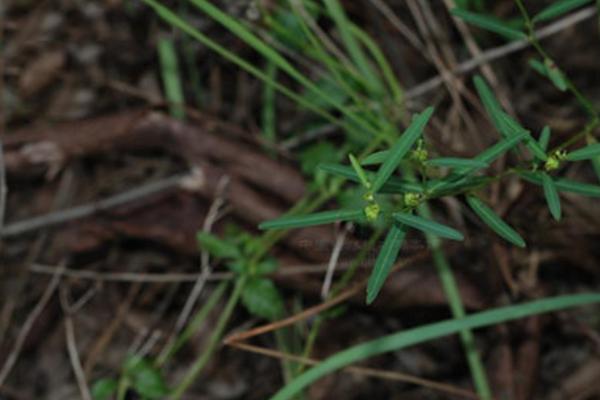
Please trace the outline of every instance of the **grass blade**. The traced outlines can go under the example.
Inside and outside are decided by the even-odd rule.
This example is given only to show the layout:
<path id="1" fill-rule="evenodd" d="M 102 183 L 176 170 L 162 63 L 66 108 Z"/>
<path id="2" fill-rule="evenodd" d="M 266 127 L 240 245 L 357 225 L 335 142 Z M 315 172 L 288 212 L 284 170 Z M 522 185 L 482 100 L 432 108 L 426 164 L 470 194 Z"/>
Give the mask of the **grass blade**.
<path id="1" fill-rule="evenodd" d="M 172 40 L 166 37 L 161 37 L 158 42 L 158 52 L 160 61 L 163 84 L 166 98 L 169 104 L 170 113 L 174 118 L 183 119 L 185 115 L 184 105 L 185 101 L 179 74 L 179 69 L 176 51 Z"/>
<path id="2" fill-rule="evenodd" d="M 545 8 L 533 17 L 534 22 L 546 21 L 562 15 L 578 7 L 588 3 L 590 3 L 594 0 L 560 0 L 555 2 L 549 6 Z"/>
<path id="3" fill-rule="evenodd" d="M 567 153 L 566 160 L 570 161 L 574 161 L 589 160 L 594 158 L 600 155 L 600 143 L 596 143 L 584 147 L 574 151 Z"/>
<path id="4" fill-rule="evenodd" d="M 372 186 L 372 190 L 375 194 L 390 177 L 401 161 L 411 148 L 419 137 L 434 111 L 434 107 L 429 107 L 420 114 L 416 115 L 408 128 L 390 150 L 388 156 L 384 162 L 380 167 L 374 180 Z"/>
<path id="5" fill-rule="evenodd" d="M 499 308 L 470 315 L 460 319 L 451 319 L 434 323 L 419 327 L 405 330 L 357 345 L 333 355 L 297 377 L 273 396 L 269 400 L 290 400 L 309 385 L 326 375 L 357 362 L 386 352 L 397 351 L 404 348 L 469 329 L 480 328 L 526 317 L 565 309 L 600 302 L 600 293 L 586 293 L 573 295 L 558 296 Z"/>
<path id="6" fill-rule="evenodd" d="M 497 18 L 487 15 L 475 13 L 459 8 L 452 9 L 452 14 L 460 18 L 466 22 L 479 27 L 493 32 L 512 40 L 524 39 L 528 36 L 523 32 L 513 28 Z"/>
<path id="7" fill-rule="evenodd" d="M 275 143 L 276 137 L 276 108 L 275 104 L 276 96 L 275 86 L 265 81 L 262 96 L 262 111 L 261 115 L 262 129 L 262 133 L 266 141 L 271 144 Z M 267 61 L 265 69 L 265 73 L 271 81 L 277 81 L 277 67 L 272 61 Z"/>
<path id="8" fill-rule="evenodd" d="M 561 218 L 561 206 L 558 191 L 554 182 L 552 178 L 546 173 L 541 173 L 542 183 L 545 197 L 550 211 L 555 220 L 559 221 Z"/>
<path id="9" fill-rule="evenodd" d="M 393 265 L 396 260 L 406 234 L 406 228 L 400 224 L 394 223 L 390 229 L 375 262 L 373 270 L 369 278 L 367 288 L 367 297 L 366 301 L 369 305 L 374 301 L 382 287 Z"/>
<path id="10" fill-rule="evenodd" d="M 506 240 L 520 247 L 525 247 L 526 245 L 522 237 L 511 227 L 507 224 L 489 207 L 478 198 L 470 195 L 466 197 L 467 202 L 473 211 L 479 216 L 481 220 L 500 236 Z"/>
<path id="11" fill-rule="evenodd" d="M 550 141 L 551 131 L 549 127 L 548 126 L 544 126 L 539 138 L 538 143 L 541 149 L 546 152 L 548 147 L 549 141 Z"/>
<path id="12" fill-rule="evenodd" d="M 437 158 L 426 161 L 426 164 L 434 166 L 442 167 L 455 168 L 466 168 L 475 170 L 485 168 L 489 166 L 489 164 L 480 160 L 474 159 L 470 159 L 450 157 L 444 157 L 440 158 Z"/>
<path id="13" fill-rule="evenodd" d="M 339 221 L 358 221 L 364 219 L 364 212 L 360 209 L 351 209 L 349 210 L 336 210 L 326 211 L 305 215 L 299 215 L 287 216 L 263 222 L 259 225 L 259 229 L 282 229 L 303 227 L 326 224 Z"/>
<path id="14" fill-rule="evenodd" d="M 419 230 L 441 237 L 460 241 L 465 239 L 462 233 L 450 227 L 419 216 L 405 213 L 394 213 L 393 216 L 396 221 Z"/>

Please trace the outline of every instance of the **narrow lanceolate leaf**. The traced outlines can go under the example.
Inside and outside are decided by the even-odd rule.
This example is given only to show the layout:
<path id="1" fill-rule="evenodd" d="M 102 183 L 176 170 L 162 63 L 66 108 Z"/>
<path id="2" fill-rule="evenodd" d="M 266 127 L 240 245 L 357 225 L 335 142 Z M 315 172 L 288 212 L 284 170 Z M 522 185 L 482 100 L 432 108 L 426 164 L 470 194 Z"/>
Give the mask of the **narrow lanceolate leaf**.
<path id="1" fill-rule="evenodd" d="M 551 59 L 545 58 L 544 62 L 548 75 L 549 79 L 551 80 L 555 87 L 561 91 L 566 91 L 568 86 L 564 75 L 560 69 L 556 65 Z"/>
<path id="2" fill-rule="evenodd" d="M 473 211 L 478 215 L 481 220 L 500 236 L 506 240 L 520 247 L 525 247 L 526 245 L 522 237 L 511 227 L 507 224 L 489 207 L 478 198 L 474 196 L 467 196 L 466 198 L 467 202 Z"/>
<path id="3" fill-rule="evenodd" d="M 367 188 L 369 188 L 370 184 L 368 179 L 366 173 L 356 158 L 351 154 L 349 154 L 349 158 L 351 162 L 351 164 L 361 183 Z"/>
<path id="4" fill-rule="evenodd" d="M 369 155 L 369 156 L 365 157 L 361 163 L 363 166 L 374 165 L 378 165 L 383 163 L 388 156 L 389 154 L 389 150 L 384 150 L 382 151 L 376 152 Z"/>
<path id="5" fill-rule="evenodd" d="M 241 254 L 237 246 L 233 244 L 221 239 L 214 235 L 207 232 L 202 231 L 197 233 L 197 239 L 200 249 L 207 252 L 211 255 L 217 258 L 237 258 L 241 256 Z"/>
<path id="6" fill-rule="evenodd" d="M 326 224 L 338 221 L 358 221 L 363 219 L 364 215 L 363 210 L 357 209 L 351 209 L 349 210 L 334 210 L 321 212 L 305 215 L 291 216 L 287 216 L 264 222 L 259 225 L 259 229 L 279 229 L 294 228 L 318 225 Z"/>
<path id="7" fill-rule="evenodd" d="M 421 193 L 425 191 L 425 187 L 421 183 L 415 182 L 411 182 L 395 177 L 390 177 L 388 180 L 379 191 L 381 193 L 401 193 L 410 192 Z M 317 167 L 324 171 L 345 178 L 354 182 L 360 183 L 360 180 L 354 169 L 345 165 L 326 163 L 322 163 Z M 371 181 L 375 175 L 373 172 L 365 171 L 367 178 Z"/>
<path id="8" fill-rule="evenodd" d="M 545 8 L 533 17 L 533 21 L 537 22 L 549 20 L 567 13 L 572 10 L 585 4 L 592 2 L 594 0 L 558 0 L 549 6 Z"/>
<path id="9" fill-rule="evenodd" d="M 394 213 L 393 216 L 396 221 L 424 232 L 433 234 L 442 237 L 454 240 L 464 240 L 462 233 L 452 228 L 424 218 L 419 216 L 405 213 Z"/>
<path id="10" fill-rule="evenodd" d="M 502 130 L 502 117 L 503 111 L 499 103 L 494 94 L 485 81 L 481 76 L 477 75 L 473 78 L 474 85 L 483 104 L 486 111 L 490 117 L 495 127 L 500 131 Z"/>
<path id="11" fill-rule="evenodd" d="M 485 150 L 473 159 L 489 164 L 491 163 L 507 151 L 514 147 L 528 136 L 528 132 L 522 132 L 518 134 L 506 139 L 501 140 L 494 145 Z"/>
<path id="12" fill-rule="evenodd" d="M 589 160 L 594 158 L 600 155 L 600 143 L 595 143 L 571 152 L 567 154 L 566 159 L 569 161 L 574 161 Z"/>
<path id="13" fill-rule="evenodd" d="M 504 137 L 511 137 L 523 132 L 526 133 L 524 143 L 535 156 L 537 158 L 543 161 L 546 161 L 548 157 L 543 149 L 539 145 L 531 136 L 529 131 L 523 127 L 515 120 L 507 114 L 501 111 L 501 132 Z"/>
<path id="14" fill-rule="evenodd" d="M 571 180 L 563 178 L 554 179 L 554 183 L 558 191 L 563 192 L 569 192 L 592 197 L 600 197 L 600 186 Z M 519 175 L 526 180 L 535 184 L 542 185 L 541 177 L 537 174 L 530 172 L 524 172 Z"/>
<path id="15" fill-rule="evenodd" d="M 369 278 L 367 289 L 367 304 L 371 304 L 375 299 L 380 291 L 396 260 L 406 234 L 406 227 L 399 224 L 393 223 L 387 235 L 383 245 L 378 255 L 372 272 Z"/>
<path id="16" fill-rule="evenodd" d="M 389 155 L 379 169 L 372 184 L 372 188 L 373 192 L 378 192 L 381 187 L 385 184 L 406 154 L 407 154 L 421 134 L 425 126 L 433 113 L 434 107 L 429 107 L 420 114 L 416 115 L 413 119 L 410 125 L 400 138 L 389 151 Z"/>
<path id="17" fill-rule="evenodd" d="M 492 16 L 470 12 L 463 9 L 456 8 L 452 10 L 452 14 L 462 19 L 468 23 L 493 32 L 512 40 L 523 39 L 527 37 L 525 33 L 514 28 L 500 20 Z"/>
<path id="18" fill-rule="evenodd" d="M 549 141 L 550 141 L 551 131 L 549 127 L 548 126 L 544 126 L 539 138 L 538 143 L 541 149 L 546 152 L 548 147 Z"/>
<path id="19" fill-rule="evenodd" d="M 427 161 L 426 164 L 433 166 L 453 168 L 466 168 L 474 170 L 479 169 L 485 168 L 489 166 L 489 164 L 480 160 L 475 159 L 471 159 L 450 157 L 443 157 L 432 159 Z"/>
<path id="20" fill-rule="evenodd" d="M 561 206 L 558 191 L 554 182 L 552 178 L 546 173 L 541 173 L 542 183 L 545 197 L 550 211 L 555 220 L 559 221 L 561 217 Z"/>

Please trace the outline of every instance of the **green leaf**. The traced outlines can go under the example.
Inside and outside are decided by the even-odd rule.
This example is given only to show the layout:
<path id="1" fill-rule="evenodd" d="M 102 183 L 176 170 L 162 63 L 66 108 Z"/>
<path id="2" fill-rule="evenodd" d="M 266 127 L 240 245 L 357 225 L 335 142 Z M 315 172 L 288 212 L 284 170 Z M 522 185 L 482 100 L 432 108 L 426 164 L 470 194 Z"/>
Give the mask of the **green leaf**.
<path id="1" fill-rule="evenodd" d="M 321 163 L 334 160 L 336 161 L 340 160 L 339 151 L 334 145 L 327 141 L 322 141 L 308 147 L 301 152 L 299 158 L 302 171 L 308 174 L 313 174 Z"/>
<path id="2" fill-rule="evenodd" d="M 446 238 L 460 241 L 465 239 L 462 233 L 448 226 L 429 220 L 419 216 L 405 213 L 394 213 L 393 216 L 396 221 L 424 232 L 429 233 Z"/>
<path id="3" fill-rule="evenodd" d="M 388 180 L 401 161 L 411 148 L 419 137 L 434 111 L 434 107 L 429 107 L 420 114 L 415 115 L 410 125 L 390 150 L 389 155 L 379 169 L 372 184 L 372 191 L 376 194 Z"/>
<path id="4" fill-rule="evenodd" d="M 262 278 L 250 278 L 245 285 L 241 296 L 242 302 L 251 314 L 270 320 L 274 320 L 281 317 L 284 312 L 284 305 L 283 300 L 279 292 L 271 280 Z"/>
<path id="5" fill-rule="evenodd" d="M 371 304 L 375 299 L 380 291 L 396 260 L 406 234 L 406 228 L 399 224 L 393 223 L 389 231 L 378 255 L 372 272 L 369 278 L 367 288 L 367 304 Z"/>
<path id="6" fill-rule="evenodd" d="M 509 138 L 504 139 L 498 142 L 494 145 L 485 150 L 473 159 L 489 164 L 491 163 L 507 151 L 514 147 L 528 136 L 528 132 L 522 132 Z"/>
<path id="7" fill-rule="evenodd" d="M 169 393 L 169 389 L 159 371 L 159 370 L 152 366 L 152 364 L 142 357 L 136 356 L 132 356 L 127 359 L 124 367 L 125 373 L 130 380 L 132 386 L 143 398 L 152 400 L 164 398 Z"/>
<path id="8" fill-rule="evenodd" d="M 450 157 L 444 157 L 440 158 L 437 158 L 426 161 L 426 164 L 434 166 L 442 167 L 455 168 L 467 168 L 475 170 L 485 168 L 489 166 L 489 164 L 485 162 L 475 159 L 470 159 Z"/>
<path id="9" fill-rule="evenodd" d="M 589 160 L 594 158 L 600 155 L 600 143 L 595 143 L 579 149 L 568 153 L 565 159 L 569 161 L 574 161 Z"/>
<path id="10" fill-rule="evenodd" d="M 213 256 L 217 258 L 231 259 L 232 258 L 239 258 L 241 255 L 239 250 L 237 246 L 219 238 L 211 233 L 201 231 L 197 233 L 197 240 L 199 244 L 200 249 L 206 251 Z"/>
<path id="11" fill-rule="evenodd" d="M 473 82 L 475 87 L 487 113 L 490 117 L 494 126 L 495 126 L 497 130 L 501 132 L 503 124 L 502 119 L 503 110 L 499 103 L 494 94 L 485 81 L 481 76 L 477 75 L 473 78 Z"/>
<path id="12" fill-rule="evenodd" d="M 558 191 L 570 192 L 592 197 L 600 197 L 600 186 L 571 180 L 563 178 L 554 179 L 554 183 Z M 542 181 L 540 177 L 536 174 L 531 172 L 523 172 L 519 175 L 526 180 L 535 184 L 542 185 Z"/>
<path id="13" fill-rule="evenodd" d="M 600 294 L 596 293 L 579 294 L 553 297 L 519 304 L 501 307 L 469 315 L 462 318 L 445 320 L 410 329 L 403 329 L 398 332 L 359 344 L 337 353 L 296 377 L 273 396 L 269 400 L 291 400 L 305 388 L 325 376 L 345 367 L 374 356 L 402 349 L 445 336 L 473 329 L 497 325 L 505 322 L 539 314 L 562 310 L 567 308 L 600 302 Z"/>
<path id="14" fill-rule="evenodd" d="M 533 21 L 537 22 L 549 20 L 564 14 L 576 8 L 588 3 L 590 3 L 594 0 L 560 0 L 555 2 L 549 6 L 545 8 L 533 17 Z"/>
<path id="15" fill-rule="evenodd" d="M 392 176 L 388 180 L 379 191 L 381 193 L 402 193 L 409 192 L 424 193 L 424 187 L 421 183 L 411 182 Z M 354 169 L 345 165 L 337 164 L 324 163 L 319 165 L 319 168 L 324 171 L 350 180 L 354 182 L 361 183 Z M 375 175 L 373 172 L 365 171 L 368 178 L 372 180 Z"/>
<path id="16" fill-rule="evenodd" d="M 560 69 L 556 65 L 551 59 L 545 58 L 544 62 L 548 75 L 549 79 L 551 80 L 555 87 L 561 91 L 566 91 L 568 87 L 567 82 L 564 75 Z"/>
<path id="17" fill-rule="evenodd" d="M 501 130 L 502 134 L 506 137 L 511 137 L 521 133 L 525 133 L 524 143 L 534 155 L 537 158 L 545 162 L 548 158 L 547 154 L 531 136 L 529 131 L 523 127 L 515 120 L 507 114 L 501 111 Z"/>
<path id="18" fill-rule="evenodd" d="M 388 157 L 389 155 L 389 150 L 384 150 L 382 151 L 376 152 L 369 155 L 369 156 L 365 157 L 361 163 L 363 166 L 376 165 L 382 164 Z"/>
<path id="19" fill-rule="evenodd" d="M 495 17 L 487 15 L 472 12 L 458 8 L 452 9 L 452 14 L 471 24 L 498 34 L 511 40 L 526 39 L 527 35 L 523 32 L 513 28 L 507 24 Z"/>
<path id="20" fill-rule="evenodd" d="M 474 196 L 468 195 L 466 198 L 467 202 L 471 208 L 481 219 L 485 223 L 495 232 L 500 236 L 510 242 L 520 247 L 525 247 L 526 245 L 522 237 L 511 227 L 507 224 L 490 208 L 486 205 L 478 198 Z"/>
<path id="21" fill-rule="evenodd" d="M 556 186 L 552 178 L 547 173 L 541 172 L 541 176 L 545 198 L 548 205 L 550 211 L 555 220 L 559 221 L 561 218 L 561 207 L 560 200 Z"/>
<path id="22" fill-rule="evenodd" d="M 349 210 L 336 210 L 326 211 L 305 215 L 298 215 L 286 216 L 276 219 L 264 222 L 259 225 L 259 229 L 282 229 L 303 227 L 326 224 L 339 221 L 359 221 L 364 219 L 364 214 L 363 210 L 357 209 L 351 209 Z"/>
<path id="23" fill-rule="evenodd" d="M 539 138 L 538 143 L 541 149 L 546 152 L 548 147 L 549 141 L 550 141 L 551 131 L 549 127 L 548 126 L 544 126 L 541 133 Z"/>
<path id="24" fill-rule="evenodd" d="M 546 77 L 548 77 L 546 68 L 544 64 L 538 60 L 534 58 L 533 58 L 529 60 L 529 63 L 530 67 L 540 74 Z"/>
<path id="25" fill-rule="evenodd" d="M 161 71 L 165 95 L 168 102 L 171 115 L 175 118 L 182 120 L 185 116 L 184 102 L 185 102 L 182 86 L 180 78 L 176 52 L 174 44 L 170 38 L 163 37 L 158 40 L 158 51 L 161 67 Z"/>
<path id="26" fill-rule="evenodd" d="M 365 171 L 364 170 L 361 166 L 357 159 L 351 154 L 349 154 L 349 158 L 352 166 L 354 170 L 359 178 L 360 181 L 365 188 L 369 188 L 370 184 Z"/>
<path id="27" fill-rule="evenodd" d="M 94 383 L 91 389 L 91 394 L 94 400 L 107 400 L 111 399 L 116 391 L 118 386 L 118 382 L 114 379 L 110 378 L 104 378 L 99 380 Z"/>

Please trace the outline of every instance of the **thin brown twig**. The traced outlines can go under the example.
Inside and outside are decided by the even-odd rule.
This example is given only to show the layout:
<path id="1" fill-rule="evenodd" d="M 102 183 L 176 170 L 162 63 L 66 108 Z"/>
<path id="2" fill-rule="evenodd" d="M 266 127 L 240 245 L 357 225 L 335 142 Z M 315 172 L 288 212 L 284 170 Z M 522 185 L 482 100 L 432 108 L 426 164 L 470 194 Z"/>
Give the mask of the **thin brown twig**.
<path id="1" fill-rule="evenodd" d="M 0 234 L 2 238 L 18 236 L 29 232 L 79 219 L 146 197 L 181 185 L 189 175 L 187 174 L 179 174 L 143 185 L 134 189 L 127 191 L 90 203 L 70 208 L 15 222 L 4 227 Z"/>
<path id="2" fill-rule="evenodd" d="M 4 219 L 7 206 L 7 193 L 6 174 L 6 170 L 4 160 L 4 154 L 2 142 L 0 139 L 0 233 L 3 232 L 4 223 Z M 0 132 L 2 129 L 0 127 Z M 2 124 L 1 120 L 0 124 Z"/>
<path id="3" fill-rule="evenodd" d="M 66 292 L 66 286 L 61 285 L 59 292 L 60 303 L 64 314 L 65 334 L 68 354 L 81 396 L 82 400 L 92 400 L 91 392 L 87 383 L 85 374 L 82 367 L 76 343 L 74 324 L 72 318 L 73 310 L 68 303 Z"/>
<path id="4" fill-rule="evenodd" d="M 331 299 L 302 311 L 287 318 L 254 328 L 248 331 L 234 333 L 230 335 L 223 340 L 224 344 L 228 345 L 234 342 L 246 340 L 252 337 L 283 328 L 287 326 L 292 325 L 298 321 L 304 320 L 310 317 L 339 304 L 357 294 L 362 290 L 367 283 L 367 279 L 364 279 L 351 287 L 343 291 Z M 404 268 L 417 262 L 425 260 L 430 255 L 429 251 L 423 251 L 419 253 L 404 259 L 396 263 L 391 272 L 392 273 L 401 268 Z"/>
<path id="5" fill-rule="evenodd" d="M 61 265 L 52 277 L 40 299 L 36 305 L 27 317 L 12 347 L 12 349 L 3 366 L 0 372 L 0 388 L 4 384 L 16 362 L 20 354 L 26 339 L 35 322 L 50 300 L 54 292 L 60 283 L 61 273 L 64 268 L 64 264 Z"/>
<path id="6" fill-rule="evenodd" d="M 57 267 L 39 264 L 33 264 L 27 268 L 34 273 L 52 275 L 58 273 L 65 276 L 80 279 L 111 282 L 173 283 L 186 282 L 195 282 L 200 277 L 201 273 L 141 273 L 119 272 L 98 272 L 84 269 L 78 270 L 65 268 L 62 272 L 57 272 Z M 314 265 L 301 265 L 285 266 L 273 274 L 275 276 L 285 276 L 303 274 L 320 274 L 327 270 L 328 264 L 318 264 Z M 235 274 L 228 272 L 214 272 L 209 276 L 208 281 L 216 281 L 229 280 L 234 278 Z M 336 271 L 346 270 L 350 264 L 349 262 L 340 262 Z"/>
<path id="7" fill-rule="evenodd" d="M 438 382 L 399 372 L 390 371 L 371 368 L 353 366 L 349 366 L 341 370 L 364 376 L 403 382 L 418 385 L 449 394 L 459 396 L 470 399 L 478 399 L 478 397 L 474 392 L 451 385 Z M 235 342 L 231 346 L 239 349 L 266 356 L 300 363 L 307 365 L 317 365 L 322 360 L 299 356 L 242 342 Z"/>
<path id="8" fill-rule="evenodd" d="M 465 61 L 461 63 L 455 68 L 449 71 L 453 75 L 465 74 L 482 65 L 503 57 L 507 55 L 526 48 L 530 46 L 529 39 L 523 39 L 515 41 L 484 51 L 478 56 Z M 567 28 L 592 17 L 597 13 L 596 6 L 589 6 L 566 16 L 551 24 L 536 31 L 535 36 L 540 40 L 546 38 L 562 31 Z M 411 88 L 404 94 L 407 99 L 416 98 L 436 88 L 444 83 L 444 77 L 438 75 L 423 82 Z"/>

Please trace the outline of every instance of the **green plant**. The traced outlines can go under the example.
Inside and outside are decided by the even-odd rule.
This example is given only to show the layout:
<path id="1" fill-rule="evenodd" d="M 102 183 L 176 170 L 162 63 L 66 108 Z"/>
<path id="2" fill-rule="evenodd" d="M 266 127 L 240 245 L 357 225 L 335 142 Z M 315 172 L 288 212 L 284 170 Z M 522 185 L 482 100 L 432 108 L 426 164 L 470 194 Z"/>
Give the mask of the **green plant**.
<path id="1" fill-rule="evenodd" d="M 224 259 L 230 267 L 243 260 L 245 267 L 234 271 L 241 277 L 233 298 L 241 297 L 249 310 L 268 318 L 276 318 L 277 312 L 264 310 L 263 305 L 275 291 L 273 285 L 257 271 L 271 247 L 288 229 L 344 221 L 371 226 L 374 232 L 372 247 L 382 232 L 387 234 L 370 276 L 367 288 L 367 304 L 375 300 L 399 254 L 405 236 L 413 229 L 424 234 L 448 299 L 454 320 L 425 326 L 412 333 L 429 332 L 424 339 L 459 332 L 478 394 L 485 400 L 492 397 L 473 338 L 472 328 L 507 320 L 513 312 L 518 316 L 535 314 L 569 305 L 598 301 L 597 297 L 566 297 L 502 309 L 467 317 L 448 261 L 441 245 L 441 238 L 462 240 L 463 234 L 433 220 L 432 201 L 449 196 L 458 196 L 495 234 L 520 247 L 525 247 L 525 241 L 517 231 L 499 217 L 483 199 L 486 186 L 508 177 L 517 177 L 542 186 L 551 215 L 557 220 L 562 216 L 559 193 L 566 191 L 599 198 L 600 187 L 559 177 L 565 163 L 589 160 L 598 165 L 600 153 L 591 132 L 599 123 L 597 111 L 544 50 L 535 37 L 534 26 L 571 10 L 587 2 L 574 0 L 558 1 L 531 18 L 520 0 L 515 1 L 522 15 L 512 24 L 471 10 L 457 9 L 453 13 L 467 22 L 512 40 L 528 40 L 543 61 L 533 59 L 531 66 L 561 90 L 572 93 L 590 116 L 590 121 L 583 131 L 550 150 L 551 132 L 549 126 L 544 128 L 538 139 L 502 108 L 483 78 L 476 76 L 473 82 L 486 111 L 501 139 L 473 158 L 432 157 L 425 129 L 434 111 L 430 106 L 406 123 L 403 105 L 403 92 L 380 49 L 366 33 L 350 21 L 337 0 L 325 0 L 322 5 L 312 1 L 291 1 L 289 9 L 280 4 L 271 12 L 265 11 L 264 24 L 271 29 L 271 41 L 262 40 L 248 24 L 230 17 L 206 0 L 189 0 L 197 9 L 233 33 L 266 60 L 266 67 L 261 69 L 225 48 L 155 0 L 145 0 L 161 18 L 207 46 L 264 82 L 263 132 L 267 140 L 274 141 L 274 92 L 278 92 L 315 114 L 314 125 L 335 124 L 347 134 L 342 149 L 349 154 L 349 165 L 322 162 L 315 171 L 314 161 L 321 154 L 339 154 L 326 146 L 301 156 L 304 171 L 314 177 L 309 194 L 283 217 L 262 223 L 260 227 L 269 231 L 252 241 L 254 245 L 244 250 L 213 237 L 201 238 L 201 246 Z M 287 398 L 315 379 L 347 363 L 376 353 L 362 350 L 358 359 L 343 352 L 294 380 L 275 399 Z M 284 48 L 292 48 L 318 66 L 314 80 L 277 50 L 277 44 Z M 330 17 L 345 52 L 323 38 L 315 20 Z M 359 199 L 347 207 L 311 213 L 330 200 L 349 192 Z M 487 170 L 491 163 L 510 152 L 515 154 L 516 164 L 494 175 Z M 243 294 L 244 287 L 254 287 L 272 293 L 262 298 Z M 314 324 L 303 353 L 309 355 L 320 324 Z M 565 150 L 584 137 L 590 144 L 570 152 Z M 388 350 L 419 341 L 401 339 Z M 350 280 L 355 269 L 351 269 L 340 281 L 342 286 Z M 283 86 L 282 74 L 298 87 Z M 360 184 L 349 188 L 345 187 L 345 179 Z M 397 127 L 404 122 L 407 127 L 401 135 Z M 475 2 L 478 11 L 484 7 L 483 2 Z M 181 385 L 178 395 L 188 386 Z"/>

